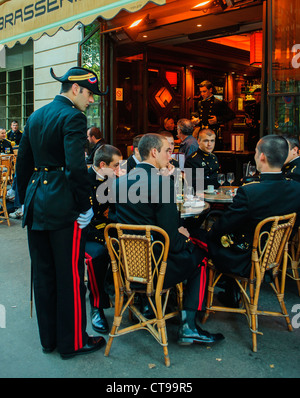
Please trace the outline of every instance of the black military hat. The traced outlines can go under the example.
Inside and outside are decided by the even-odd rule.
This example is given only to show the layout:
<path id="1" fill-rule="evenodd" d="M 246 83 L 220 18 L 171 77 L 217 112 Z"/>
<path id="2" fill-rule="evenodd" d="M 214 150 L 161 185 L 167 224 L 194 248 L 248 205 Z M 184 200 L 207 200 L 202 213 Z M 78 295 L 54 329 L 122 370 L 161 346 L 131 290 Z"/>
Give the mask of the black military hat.
<path id="1" fill-rule="evenodd" d="M 96 73 L 91 70 L 80 67 L 73 67 L 68 70 L 62 77 L 57 77 L 54 72 L 52 67 L 50 69 L 50 73 L 52 77 L 62 83 L 76 83 L 80 86 L 86 88 L 96 95 L 107 95 L 108 89 L 104 92 L 100 92 L 98 85 L 98 79 Z"/>

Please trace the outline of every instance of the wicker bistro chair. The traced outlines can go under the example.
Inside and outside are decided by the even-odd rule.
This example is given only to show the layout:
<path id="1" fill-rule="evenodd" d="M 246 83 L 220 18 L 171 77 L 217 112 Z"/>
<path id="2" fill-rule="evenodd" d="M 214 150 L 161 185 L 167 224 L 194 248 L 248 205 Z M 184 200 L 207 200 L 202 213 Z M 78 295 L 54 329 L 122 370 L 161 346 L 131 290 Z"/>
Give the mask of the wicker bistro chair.
<path id="1" fill-rule="evenodd" d="M 0 223 L 1 223 L 6 221 L 9 227 L 10 226 L 10 222 L 6 204 L 6 198 L 7 188 L 8 178 L 7 167 L 5 166 L 0 165 Z"/>
<path id="2" fill-rule="evenodd" d="M 250 330 L 252 334 L 252 350 L 257 353 L 257 334 L 264 334 L 258 331 L 258 315 L 277 316 L 281 316 L 285 318 L 289 332 L 293 330 L 291 324 L 284 301 L 285 283 L 288 258 L 288 243 L 296 217 L 296 212 L 288 215 L 271 217 L 262 220 L 257 226 L 255 230 L 253 242 L 250 276 L 247 278 L 232 274 L 223 274 L 233 279 L 238 284 L 241 294 L 241 308 L 231 308 L 213 305 L 214 289 L 222 274 L 216 270 L 211 260 L 208 261 L 209 269 L 207 305 L 205 314 L 202 323 L 206 321 L 210 313 L 216 311 L 246 314 Z M 259 310 L 258 308 L 260 291 L 261 285 L 264 279 L 271 285 L 280 305 L 281 312 Z M 249 286 L 249 293 L 247 293 L 247 286 Z"/>
<path id="3" fill-rule="evenodd" d="M 290 263 L 289 261 L 290 266 L 287 273 L 287 276 L 296 281 L 299 297 L 300 295 L 300 279 L 299 275 L 300 255 L 300 227 L 299 227 L 296 234 L 290 239 L 289 246 L 289 257 Z"/>
<path id="4" fill-rule="evenodd" d="M 154 226 L 115 224 L 109 224 L 105 229 L 104 234 L 111 261 L 115 290 L 115 311 L 113 325 L 109 337 L 105 352 L 105 356 L 109 355 L 113 339 L 124 334 L 138 330 L 147 329 L 163 348 L 166 367 L 171 365 L 168 353 L 168 347 L 166 325 L 165 321 L 177 315 L 178 311 L 167 313 L 167 305 L 170 289 L 163 289 L 163 285 L 166 271 L 169 246 L 169 236 L 164 230 L 158 227 Z M 145 294 L 155 315 L 152 319 L 145 318 L 135 305 L 134 300 L 136 293 Z M 139 323 L 126 327 L 120 328 L 124 313 L 127 308 L 135 315 Z M 178 308 L 182 310 L 182 283 L 177 286 L 177 292 Z M 154 235 L 156 240 L 152 239 Z"/>

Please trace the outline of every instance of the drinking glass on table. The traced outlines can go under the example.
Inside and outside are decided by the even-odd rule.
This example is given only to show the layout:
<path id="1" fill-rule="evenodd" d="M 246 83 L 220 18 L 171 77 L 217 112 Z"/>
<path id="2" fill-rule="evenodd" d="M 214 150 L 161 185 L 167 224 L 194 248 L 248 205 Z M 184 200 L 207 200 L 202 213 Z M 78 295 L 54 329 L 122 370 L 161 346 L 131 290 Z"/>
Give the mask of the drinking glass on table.
<path id="1" fill-rule="evenodd" d="M 220 185 L 222 186 L 224 184 L 225 180 L 225 175 L 223 174 L 218 174 L 217 176 L 217 180 Z"/>
<path id="2" fill-rule="evenodd" d="M 194 195 L 194 188 L 192 186 L 188 186 L 187 188 L 186 195 L 187 199 L 190 201 L 193 199 Z"/>
<path id="3" fill-rule="evenodd" d="M 231 187 L 231 185 L 234 180 L 234 174 L 233 172 L 229 172 L 228 174 L 227 172 L 227 181 L 228 181 L 230 185 Z"/>
<path id="4" fill-rule="evenodd" d="M 254 176 L 254 175 L 256 172 L 256 166 L 252 165 L 250 165 L 249 168 L 249 174 L 250 176 Z"/>

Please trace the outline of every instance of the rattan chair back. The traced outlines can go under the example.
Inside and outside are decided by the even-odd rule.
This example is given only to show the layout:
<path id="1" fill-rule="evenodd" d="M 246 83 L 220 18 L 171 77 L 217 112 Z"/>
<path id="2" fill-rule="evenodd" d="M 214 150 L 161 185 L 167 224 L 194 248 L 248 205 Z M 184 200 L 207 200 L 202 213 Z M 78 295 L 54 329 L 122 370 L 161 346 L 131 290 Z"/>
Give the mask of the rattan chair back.
<path id="1" fill-rule="evenodd" d="M 166 366 L 170 366 L 170 360 L 168 355 L 166 329 L 165 320 L 178 315 L 178 310 L 167 313 L 167 305 L 170 289 L 163 289 L 163 285 L 167 266 L 167 261 L 169 249 L 169 236 L 163 229 L 156 226 L 146 225 L 108 224 L 104 231 L 104 235 L 111 261 L 115 291 L 115 312 L 113 326 L 110 333 L 110 337 L 105 350 L 105 355 L 108 356 L 111 346 L 114 337 L 141 329 L 145 329 L 149 331 L 158 342 L 163 346 Z M 135 304 L 135 293 L 146 294 L 154 314 L 153 318 L 147 319 L 139 310 Z M 127 308 L 131 311 L 140 323 L 120 329 L 123 314 Z M 178 302 L 179 309 L 182 307 L 182 285 L 177 285 L 180 298 Z"/>

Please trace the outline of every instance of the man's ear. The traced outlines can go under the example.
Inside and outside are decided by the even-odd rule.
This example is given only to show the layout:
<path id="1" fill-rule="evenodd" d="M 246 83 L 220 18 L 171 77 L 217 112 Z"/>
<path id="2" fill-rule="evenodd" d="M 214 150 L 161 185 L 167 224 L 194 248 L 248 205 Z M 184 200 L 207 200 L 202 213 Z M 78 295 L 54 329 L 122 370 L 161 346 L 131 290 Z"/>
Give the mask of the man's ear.
<path id="1" fill-rule="evenodd" d="M 102 168 L 107 168 L 107 166 L 106 162 L 102 161 L 101 160 L 99 166 L 102 170 Z"/>
<path id="2" fill-rule="evenodd" d="M 151 156 L 154 158 L 158 157 L 157 156 L 157 151 L 158 153 L 157 148 L 152 148 L 150 151 Z"/>
<path id="3" fill-rule="evenodd" d="M 78 95 L 79 91 L 80 91 L 80 87 L 77 83 L 73 83 L 72 88 L 72 92 L 75 96 Z"/>

